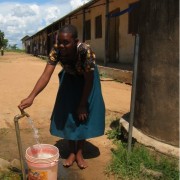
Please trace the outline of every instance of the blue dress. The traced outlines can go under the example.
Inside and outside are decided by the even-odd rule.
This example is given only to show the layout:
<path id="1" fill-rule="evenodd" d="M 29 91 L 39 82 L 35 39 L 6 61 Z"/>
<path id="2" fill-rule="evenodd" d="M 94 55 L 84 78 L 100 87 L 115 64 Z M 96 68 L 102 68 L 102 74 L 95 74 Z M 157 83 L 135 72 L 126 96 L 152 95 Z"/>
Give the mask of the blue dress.
<path id="1" fill-rule="evenodd" d="M 78 52 L 79 58 L 76 64 L 69 66 L 66 68 L 64 64 L 62 64 L 61 60 L 58 50 L 53 49 L 53 53 L 50 53 L 49 63 L 53 64 L 55 61 L 55 65 L 59 61 L 63 67 L 62 71 L 59 74 L 59 82 L 60 84 L 55 103 L 51 118 L 51 122 L 50 129 L 51 134 L 68 140 L 81 140 L 95 137 L 100 136 L 104 134 L 105 124 L 105 107 L 102 95 L 101 88 L 100 80 L 99 76 L 98 69 L 94 61 L 95 56 L 89 46 L 83 43 L 78 47 Z M 79 121 L 76 113 L 78 105 L 80 101 L 84 85 L 84 79 L 82 75 L 83 71 L 87 71 L 92 69 L 94 74 L 93 86 L 90 94 L 88 100 L 88 116 L 87 120 L 83 122 Z"/>

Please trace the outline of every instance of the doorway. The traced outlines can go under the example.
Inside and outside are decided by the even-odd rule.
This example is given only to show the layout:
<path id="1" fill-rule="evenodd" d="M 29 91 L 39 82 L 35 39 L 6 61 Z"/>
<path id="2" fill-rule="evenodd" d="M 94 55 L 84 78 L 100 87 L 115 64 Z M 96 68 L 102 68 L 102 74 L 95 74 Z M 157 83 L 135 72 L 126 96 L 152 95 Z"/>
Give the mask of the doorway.
<path id="1" fill-rule="evenodd" d="M 118 63 L 119 61 L 119 16 L 115 17 L 113 17 L 109 19 L 109 62 L 112 63 Z M 121 10 L 118 8 L 114 10 L 109 13 L 112 14 L 119 12 Z"/>

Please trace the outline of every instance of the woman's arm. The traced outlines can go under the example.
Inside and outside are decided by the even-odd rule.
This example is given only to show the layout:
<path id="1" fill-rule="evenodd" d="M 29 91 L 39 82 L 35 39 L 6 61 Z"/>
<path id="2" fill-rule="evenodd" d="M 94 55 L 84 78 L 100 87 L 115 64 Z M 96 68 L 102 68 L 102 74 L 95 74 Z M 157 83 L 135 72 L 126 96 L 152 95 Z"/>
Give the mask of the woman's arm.
<path id="1" fill-rule="evenodd" d="M 79 120 L 83 121 L 87 119 L 88 113 L 88 109 L 87 111 L 88 105 L 88 99 L 92 89 L 93 85 L 94 75 L 94 71 L 90 71 L 88 72 L 84 72 L 84 86 L 80 102 L 79 106 L 77 111 Z"/>
<path id="2" fill-rule="evenodd" d="M 30 94 L 26 99 L 22 100 L 19 106 L 18 107 L 22 110 L 32 105 L 33 102 L 35 97 L 45 88 L 48 83 L 55 68 L 55 66 L 53 65 L 47 64 L 44 70 L 44 71 L 37 82 L 34 88 Z"/>

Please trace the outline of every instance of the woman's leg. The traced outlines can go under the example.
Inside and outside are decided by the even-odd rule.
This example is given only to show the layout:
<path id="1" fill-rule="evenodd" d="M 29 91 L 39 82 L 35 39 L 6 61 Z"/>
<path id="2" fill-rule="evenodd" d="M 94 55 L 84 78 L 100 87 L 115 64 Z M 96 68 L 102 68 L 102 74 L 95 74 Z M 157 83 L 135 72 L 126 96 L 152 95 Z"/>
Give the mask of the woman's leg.
<path id="1" fill-rule="evenodd" d="M 87 167 L 88 167 L 88 166 L 83 157 L 83 153 L 82 155 L 83 151 L 85 140 L 80 140 L 78 141 L 77 142 L 77 146 L 76 159 L 77 163 L 79 167 L 79 168 L 84 169 Z"/>
<path id="2" fill-rule="evenodd" d="M 75 161 L 76 157 L 76 142 L 71 140 L 69 140 L 69 145 L 70 153 L 67 159 L 64 161 L 63 165 L 66 167 L 72 166 L 74 161 Z"/>

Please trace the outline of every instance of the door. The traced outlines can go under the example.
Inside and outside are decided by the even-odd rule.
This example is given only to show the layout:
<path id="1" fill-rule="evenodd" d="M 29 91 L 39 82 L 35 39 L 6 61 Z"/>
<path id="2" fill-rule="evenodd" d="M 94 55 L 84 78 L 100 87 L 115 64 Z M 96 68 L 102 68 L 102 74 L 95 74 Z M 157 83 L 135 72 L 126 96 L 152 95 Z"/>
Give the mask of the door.
<path id="1" fill-rule="evenodd" d="M 115 63 L 119 62 L 119 16 L 115 17 L 111 17 L 109 20 L 109 62 Z M 118 8 L 110 12 L 112 14 L 119 12 L 121 10 Z"/>

